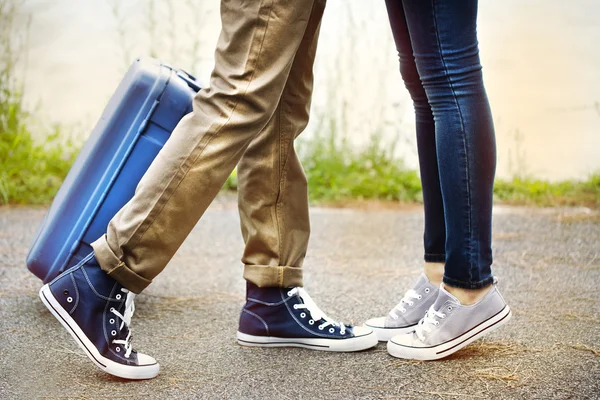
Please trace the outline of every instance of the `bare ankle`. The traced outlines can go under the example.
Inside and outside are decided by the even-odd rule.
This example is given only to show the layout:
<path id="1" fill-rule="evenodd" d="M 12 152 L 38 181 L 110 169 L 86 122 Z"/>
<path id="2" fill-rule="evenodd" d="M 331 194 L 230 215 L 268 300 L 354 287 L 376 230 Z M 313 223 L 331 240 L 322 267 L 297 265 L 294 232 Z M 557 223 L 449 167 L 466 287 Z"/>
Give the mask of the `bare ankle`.
<path id="1" fill-rule="evenodd" d="M 445 263 L 429 262 L 424 262 L 424 272 L 430 283 L 438 287 L 442 282 L 445 267 Z"/>
<path id="2" fill-rule="evenodd" d="M 491 289 L 493 285 L 489 285 L 483 288 L 475 289 L 470 289 L 458 288 L 446 285 L 444 285 L 444 289 L 454 296 L 459 300 L 462 305 L 471 305 L 476 303 L 482 299 Z"/>

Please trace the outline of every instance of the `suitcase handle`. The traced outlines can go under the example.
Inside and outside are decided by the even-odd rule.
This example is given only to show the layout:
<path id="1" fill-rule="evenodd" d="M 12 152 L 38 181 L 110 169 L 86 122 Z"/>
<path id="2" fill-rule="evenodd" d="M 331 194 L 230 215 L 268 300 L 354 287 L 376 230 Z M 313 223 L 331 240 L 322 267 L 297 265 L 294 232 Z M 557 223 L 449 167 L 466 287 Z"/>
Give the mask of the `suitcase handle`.
<path id="1" fill-rule="evenodd" d="M 198 92 L 201 88 L 197 82 L 196 78 L 192 75 L 183 70 L 179 69 L 177 71 L 177 75 L 187 83 L 187 85 L 195 91 Z"/>

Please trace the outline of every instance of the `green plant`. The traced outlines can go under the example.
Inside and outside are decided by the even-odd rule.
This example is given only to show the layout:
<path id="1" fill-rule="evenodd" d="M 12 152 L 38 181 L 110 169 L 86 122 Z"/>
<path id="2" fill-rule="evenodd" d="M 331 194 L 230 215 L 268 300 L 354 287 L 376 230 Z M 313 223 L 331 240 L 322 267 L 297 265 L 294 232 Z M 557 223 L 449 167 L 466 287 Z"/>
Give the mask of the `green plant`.
<path id="1" fill-rule="evenodd" d="M 28 24 L 19 31 L 15 20 L 20 2 L 8 0 L 1 0 L 0 5 L 0 155 L 0 204 L 31 204 L 48 203 L 54 195 L 68 171 L 78 149 L 70 140 L 65 140 L 60 128 L 55 127 L 42 143 L 36 142 L 28 126 L 30 115 L 24 108 L 22 87 L 15 76 L 19 58 L 26 50 L 26 32 L 21 31 L 28 28 Z"/>
<path id="2" fill-rule="evenodd" d="M 77 148 L 69 141 L 65 142 L 58 127 L 52 134 L 47 136 L 44 143 L 36 143 L 24 123 L 19 126 L 13 126 L 7 131 L 2 130 L 2 140 L 0 140 L 0 162 L 2 166 L 0 173 L 0 204 L 46 204 L 51 201 L 67 173 L 77 153 Z M 16 117 L 22 120 L 24 115 Z"/>
<path id="3" fill-rule="evenodd" d="M 502 203 L 520 205 L 553 206 L 586 206 L 594 208 L 600 208 L 600 171 L 590 175 L 588 179 L 583 181 L 576 181 L 572 180 L 557 182 L 551 182 L 530 178 L 524 178 L 516 177 L 511 180 L 497 180 L 495 184 L 494 193 L 496 200 Z"/>
<path id="4" fill-rule="evenodd" d="M 335 119 L 329 119 L 327 132 L 299 142 L 299 151 L 308 178 L 310 198 L 315 201 L 337 202 L 352 199 L 373 199 L 408 202 L 421 201 L 421 188 L 420 181 L 416 172 L 405 167 L 403 161 L 393 157 L 394 145 L 384 145 L 376 135 L 372 136 L 368 146 L 362 149 L 357 149 L 350 145 L 344 137 L 338 138 L 337 134 L 338 130 Z"/>

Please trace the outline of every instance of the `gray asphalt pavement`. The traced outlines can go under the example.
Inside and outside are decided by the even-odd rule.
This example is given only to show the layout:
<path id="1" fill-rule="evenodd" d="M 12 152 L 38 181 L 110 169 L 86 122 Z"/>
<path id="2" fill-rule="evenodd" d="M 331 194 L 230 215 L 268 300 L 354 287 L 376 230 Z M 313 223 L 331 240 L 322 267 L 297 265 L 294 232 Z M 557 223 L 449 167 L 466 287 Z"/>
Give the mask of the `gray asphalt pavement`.
<path id="1" fill-rule="evenodd" d="M 132 382 L 110 377 L 94 367 L 36 296 L 41 282 L 26 270 L 24 262 L 28 248 L 46 209 L 32 208 L 0 208 L 0 399 L 8 399 L 432 399 L 599 399 L 600 391 L 600 214 L 584 209 L 543 209 L 496 207 L 494 218 L 495 274 L 499 277 L 501 290 L 514 312 L 511 323 L 440 362 L 401 361 L 388 356 L 382 343 L 373 350 L 352 354 L 334 354 L 298 349 L 267 349 L 238 347 L 234 339 L 244 291 L 240 258 L 243 247 L 235 203 L 223 196 L 213 204 L 167 268 L 143 294 L 137 297 L 133 327 L 135 348 L 156 357 L 162 369 L 156 380 Z M 305 266 L 305 288 L 327 314 L 339 320 L 361 323 L 371 316 L 386 314 L 421 272 L 422 208 L 391 209 L 339 209 L 313 208 L 311 214 L 313 233 Z"/>

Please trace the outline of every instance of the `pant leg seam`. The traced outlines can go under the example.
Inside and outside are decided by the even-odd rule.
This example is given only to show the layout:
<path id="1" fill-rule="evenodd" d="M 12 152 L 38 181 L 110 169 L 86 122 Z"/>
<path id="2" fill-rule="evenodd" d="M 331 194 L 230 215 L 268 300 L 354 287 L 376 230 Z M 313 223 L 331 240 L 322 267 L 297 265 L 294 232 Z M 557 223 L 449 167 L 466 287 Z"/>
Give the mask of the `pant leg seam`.
<path id="1" fill-rule="evenodd" d="M 283 249 L 283 236 L 281 219 L 282 221 L 284 216 L 281 216 L 282 200 L 283 195 L 287 179 L 287 170 L 289 158 L 290 145 L 293 145 L 294 138 L 290 138 L 290 144 L 283 146 L 282 139 L 282 130 L 281 119 L 280 117 L 278 122 L 279 150 L 279 174 L 278 191 L 275 204 L 275 212 L 277 220 L 278 244 L 278 248 L 279 264 L 281 264 Z M 287 91 L 285 86 L 280 98 L 279 109 L 280 116 L 284 106 L 288 103 L 285 102 Z M 303 37 L 304 38 L 310 19 L 315 7 L 315 2 L 313 0 L 310 14 L 305 27 Z M 291 61 L 293 66 L 296 55 L 296 53 Z"/>
<path id="2" fill-rule="evenodd" d="M 277 229 L 278 247 L 278 264 L 281 264 L 283 248 L 282 239 L 283 235 L 282 232 L 280 210 L 280 201 L 282 190 L 281 182 L 284 178 L 282 164 L 283 166 L 281 140 L 282 136 L 281 119 L 281 115 L 283 104 L 283 99 L 285 95 L 285 86 L 281 97 L 279 101 L 279 105 L 278 109 L 279 117 L 277 123 L 278 145 L 279 149 L 278 154 L 278 163 L 277 170 L 278 174 L 277 191 L 275 202 L 275 213 Z M 281 276 L 280 282 L 282 283 L 283 277 Z"/>
<path id="3" fill-rule="evenodd" d="M 433 15 L 433 21 L 435 25 L 435 34 L 441 61 L 447 78 L 460 119 L 464 151 L 465 153 L 466 168 L 465 168 L 468 208 L 468 241 L 466 246 L 468 253 L 468 262 L 469 266 L 468 270 L 469 276 L 469 280 L 472 281 L 472 243 L 473 239 L 471 215 L 471 194 L 470 185 L 469 162 L 467 141 L 463 115 L 457 99 L 455 89 L 449 73 L 442 49 L 439 29 L 438 27 L 436 7 L 437 0 L 431 0 Z"/>

